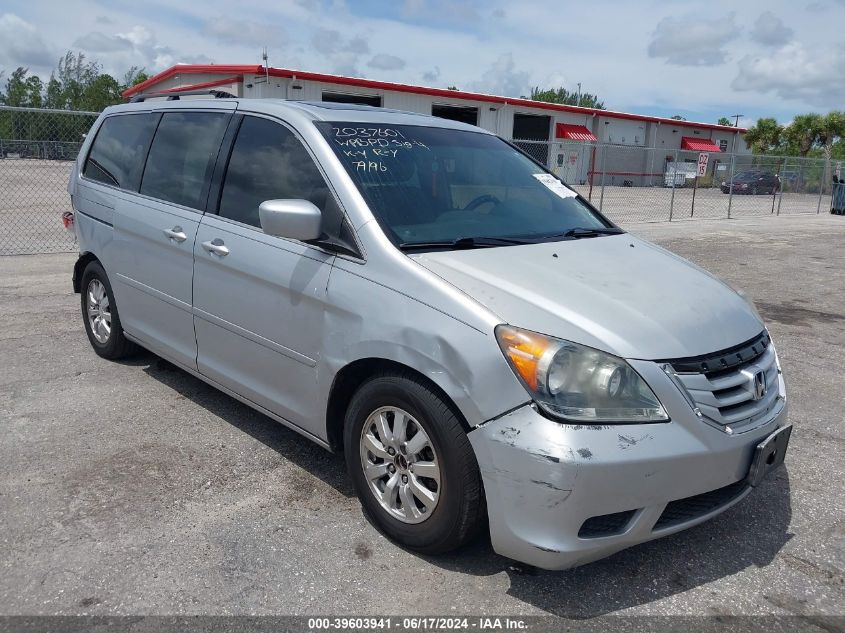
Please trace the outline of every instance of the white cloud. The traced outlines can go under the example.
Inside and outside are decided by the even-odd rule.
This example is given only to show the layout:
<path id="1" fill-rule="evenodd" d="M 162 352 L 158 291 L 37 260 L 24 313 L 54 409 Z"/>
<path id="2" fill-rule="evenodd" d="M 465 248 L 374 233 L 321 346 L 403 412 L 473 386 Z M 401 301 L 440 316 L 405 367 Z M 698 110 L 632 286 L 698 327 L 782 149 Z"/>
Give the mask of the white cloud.
<path id="1" fill-rule="evenodd" d="M 381 53 L 374 56 L 366 65 L 370 67 L 382 70 L 402 70 L 406 65 L 405 59 L 389 54 Z"/>
<path id="2" fill-rule="evenodd" d="M 832 69 L 845 68 L 845 47 L 841 44 L 829 47 L 822 47 L 810 49 L 799 43 L 791 43 L 778 50 L 777 55 L 749 55 L 742 58 L 739 63 L 739 71 L 731 86 L 734 90 L 741 92 L 749 91 L 774 95 L 780 99 L 806 103 L 819 108 L 840 108 L 845 99 L 845 81 L 836 81 Z"/>
<path id="3" fill-rule="evenodd" d="M 725 46 L 739 35 L 740 30 L 736 24 L 735 16 L 732 12 L 726 16 L 712 19 L 704 19 L 699 15 L 692 15 L 681 17 L 665 17 L 657 24 L 648 48 L 648 56 L 658 58 L 665 58 L 666 63 L 684 66 L 710 66 L 724 64 L 729 57 Z"/>
<path id="4" fill-rule="evenodd" d="M 480 79 L 468 84 L 470 90 L 506 96 L 518 96 L 527 94 L 531 84 L 531 74 L 527 71 L 517 69 L 512 53 L 507 53 L 502 55 L 482 73 Z"/>
<path id="5" fill-rule="evenodd" d="M 344 38 L 341 33 L 337 30 L 322 28 L 315 28 L 310 39 L 313 46 L 318 52 L 328 55 L 344 53 L 365 54 L 369 52 L 369 45 L 364 37 L 358 36 L 354 36 L 350 38 Z"/>
<path id="6" fill-rule="evenodd" d="M 105 64 L 103 70 L 119 78 L 131 66 L 143 67 L 149 72 L 156 72 L 178 63 L 209 63 L 214 60 L 202 54 L 179 54 L 171 47 L 160 44 L 149 28 L 139 25 L 135 25 L 125 32 L 107 35 L 97 31 L 81 36 L 73 42 L 73 48 L 87 53 L 89 57 Z"/>
<path id="7" fill-rule="evenodd" d="M 34 25 L 11 13 L 0 14 L 0 67 L 10 67 L 15 68 L 19 66 L 37 69 L 41 69 L 52 66 L 56 62 L 58 55 L 52 46 L 48 46 Z"/>
<path id="8" fill-rule="evenodd" d="M 752 39 L 761 44 L 768 46 L 781 46 L 787 43 L 792 37 L 794 33 L 793 29 L 785 26 L 782 20 L 776 16 L 770 11 L 765 11 L 759 16 L 754 25 L 751 35 Z"/>
<path id="9" fill-rule="evenodd" d="M 121 51 L 130 51 L 134 49 L 134 44 L 127 39 L 119 35 L 111 36 L 95 31 L 81 37 L 76 40 L 72 46 L 75 49 L 80 49 L 87 52 L 94 53 L 111 53 Z"/>
<path id="10" fill-rule="evenodd" d="M 434 66 L 434 68 L 430 70 L 423 72 L 422 77 L 424 81 L 432 83 L 437 82 L 441 75 L 441 71 L 439 66 Z"/>
<path id="11" fill-rule="evenodd" d="M 281 27 L 268 22 L 262 22 L 234 19 L 229 16 L 221 16 L 207 21 L 203 29 L 204 33 L 222 42 L 229 44 L 243 44 L 255 47 L 266 46 L 276 48 L 282 47 L 286 39 L 284 31 Z"/>

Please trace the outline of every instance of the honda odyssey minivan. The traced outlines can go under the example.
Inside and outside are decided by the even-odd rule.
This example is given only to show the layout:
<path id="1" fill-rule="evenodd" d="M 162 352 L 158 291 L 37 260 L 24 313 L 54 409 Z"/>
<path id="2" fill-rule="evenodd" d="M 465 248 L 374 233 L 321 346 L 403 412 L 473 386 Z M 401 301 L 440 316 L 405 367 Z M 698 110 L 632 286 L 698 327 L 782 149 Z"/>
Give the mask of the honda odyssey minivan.
<path id="1" fill-rule="evenodd" d="M 572 567 L 703 522 L 742 500 L 783 460 L 790 433 L 784 382 L 774 344 L 750 301 L 708 273 L 671 253 L 621 230 L 547 170 L 509 143 L 477 127 L 422 115 L 356 105 L 265 100 L 183 98 L 149 99 L 109 108 L 97 119 L 79 155 L 69 183 L 80 254 L 73 271 L 73 288 L 80 294 L 84 328 L 96 354 L 119 360 L 141 346 L 332 451 L 342 452 L 365 513 L 382 532 L 409 549 L 430 554 L 450 551 L 488 529 L 495 552 L 548 570 Z"/>

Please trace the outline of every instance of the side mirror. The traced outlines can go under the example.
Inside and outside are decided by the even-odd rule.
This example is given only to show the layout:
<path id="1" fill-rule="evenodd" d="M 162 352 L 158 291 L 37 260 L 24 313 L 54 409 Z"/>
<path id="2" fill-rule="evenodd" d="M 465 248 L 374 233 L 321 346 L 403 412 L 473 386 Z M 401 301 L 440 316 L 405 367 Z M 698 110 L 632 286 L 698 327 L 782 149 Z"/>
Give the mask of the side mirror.
<path id="1" fill-rule="evenodd" d="M 299 199 L 276 199 L 262 202 L 259 206 L 259 217 L 262 230 L 269 235 L 307 241 L 317 239 L 321 236 L 321 211 L 310 201 Z"/>

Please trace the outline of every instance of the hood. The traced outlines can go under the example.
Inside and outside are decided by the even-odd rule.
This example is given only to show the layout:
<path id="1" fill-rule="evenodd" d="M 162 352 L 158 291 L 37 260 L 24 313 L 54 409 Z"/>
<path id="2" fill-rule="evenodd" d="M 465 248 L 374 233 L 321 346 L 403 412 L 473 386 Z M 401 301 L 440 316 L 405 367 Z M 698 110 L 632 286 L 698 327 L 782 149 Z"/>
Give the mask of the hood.
<path id="1" fill-rule="evenodd" d="M 746 301 L 724 283 L 684 259 L 627 233 L 593 238 L 517 246 L 425 253 L 412 256 L 417 262 L 450 283 L 493 312 L 502 322 L 597 348 L 625 358 L 651 360 L 681 358 L 715 352 L 741 343 L 760 333 L 764 326 Z"/>

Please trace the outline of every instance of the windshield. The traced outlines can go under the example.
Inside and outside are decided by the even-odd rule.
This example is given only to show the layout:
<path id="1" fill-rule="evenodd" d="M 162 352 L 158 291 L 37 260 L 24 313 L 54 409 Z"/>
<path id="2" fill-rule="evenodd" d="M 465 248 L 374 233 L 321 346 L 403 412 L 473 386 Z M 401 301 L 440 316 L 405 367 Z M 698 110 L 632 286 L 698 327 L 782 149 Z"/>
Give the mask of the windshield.
<path id="1" fill-rule="evenodd" d="M 341 161 L 388 236 L 398 245 L 450 243 L 471 238 L 502 238 L 497 245 L 559 239 L 573 229 L 605 229 L 610 226 L 559 180 L 502 140 L 490 134 L 434 127 L 333 122 L 318 122 L 318 126 Z"/>

